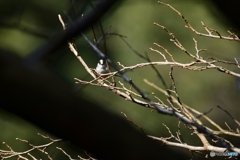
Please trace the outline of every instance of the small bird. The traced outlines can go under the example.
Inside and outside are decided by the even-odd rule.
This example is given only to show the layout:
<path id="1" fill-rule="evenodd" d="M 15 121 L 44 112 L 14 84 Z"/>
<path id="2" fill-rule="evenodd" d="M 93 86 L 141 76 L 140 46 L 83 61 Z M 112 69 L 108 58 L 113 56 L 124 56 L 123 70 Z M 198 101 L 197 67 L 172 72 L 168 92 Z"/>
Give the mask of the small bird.
<path id="1" fill-rule="evenodd" d="M 107 78 L 109 78 L 109 76 L 111 77 L 111 75 L 102 75 L 103 74 L 111 73 L 110 72 L 109 67 L 106 61 L 107 60 L 100 59 L 96 67 L 95 72 L 98 78 L 99 77 L 100 77 L 104 79 Z M 116 83 L 113 76 L 112 78 L 112 84 L 110 85 L 115 86 L 116 86 Z M 120 77 L 122 76 L 114 75 Z"/>
<path id="2" fill-rule="evenodd" d="M 109 68 L 106 61 L 102 59 L 100 59 L 97 65 L 95 70 L 97 73 L 101 75 L 102 74 L 110 73 L 109 72 Z"/>

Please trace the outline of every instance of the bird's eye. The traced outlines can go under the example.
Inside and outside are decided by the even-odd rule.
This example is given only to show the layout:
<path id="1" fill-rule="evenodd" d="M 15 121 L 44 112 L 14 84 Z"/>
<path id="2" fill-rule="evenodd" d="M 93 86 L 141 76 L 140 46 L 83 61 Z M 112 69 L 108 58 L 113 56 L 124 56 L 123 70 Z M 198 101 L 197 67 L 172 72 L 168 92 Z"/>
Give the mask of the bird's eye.
<path id="1" fill-rule="evenodd" d="M 102 65 L 104 64 L 104 61 L 102 59 L 98 62 Z"/>

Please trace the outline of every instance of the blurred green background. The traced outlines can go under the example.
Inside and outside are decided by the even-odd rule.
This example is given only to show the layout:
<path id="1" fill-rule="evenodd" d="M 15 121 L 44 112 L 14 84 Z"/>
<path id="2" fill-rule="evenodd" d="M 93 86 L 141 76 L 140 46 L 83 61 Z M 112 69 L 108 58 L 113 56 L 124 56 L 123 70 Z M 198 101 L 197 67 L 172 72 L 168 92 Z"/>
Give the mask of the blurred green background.
<path id="1" fill-rule="evenodd" d="M 149 50 L 150 47 L 158 49 L 153 43 L 158 43 L 165 47 L 173 56 L 178 62 L 188 62 L 193 61 L 184 52 L 180 50 L 171 42 L 169 37 L 164 30 L 153 25 L 153 22 L 157 22 L 170 30 L 185 47 L 189 51 L 195 55 L 195 51 L 193 37 L 197 40 L 199 49 L 208 49 L 200 54 L 204 57 L 213 57 L 225 60 L 232 61 L 239 56 L 240 47 L 238 42 L 214 39 L 198 36 L 185 27 L 185 23 L 177 14 L 167 7 L 159 4 L 154 0 L 124 0 L 117 3 L 101 20 L 103 28 L 106 32 L 111 27 L 112 32 L 127 36 L 126 41 L 136 50 L 143 55 L 146 51 L 152 61 L 164 61 L 163 58 L 156 53 Z M 43 44 L 52 36 L 62 29 L 57 16 L 59 13 L 63 16 L 65 21 L 69 21 L 67 15 L 74 17 L 70 1 L 66 0 L 59 1 L 55 0 L 50 1 L 46 0 L 22 0 L 16 1 L 0 0 L 0 47 L 13 51 L 17 53 L 24 58 Z M 52 70 L 62 78 L 75 90 L 77 90 L 76 94 L 89 100 L 99 103 L 102 107 L 123 117 L 122 112 L 126 113 L 131 120 L 142 127 L 148 134 L 156 136 L 169 136 L 167 130 L 163 127 L 162 123 L 167 124 L 174 134 L 178 124 L 178 119 L 168 116 L 162 115 L 127 101 L 104 88 L 91 86 L 76 85 L 73 78 L 77 78 L 87 80 L 91 80 L 84 68 L 70 51 L 67 44 L 49 57 L 45 64 L 48 69 Z M 216 71 L 218 70 L 194 71 L 187 70 L 180 68 L 174 68 L 173 74 L 180 99 L 184 103 L 201 112 L 205 112 L 213 107 L 213 111 L 207 115 L 227 130 L 223 122 L 227 122 L 234 130 L 236 126 L 227 114 L 215 107 L 218 105 L 228 110 L 232 116 L 238 118 L 240 113 L 239 107 L 240 99 L 239 100 L 240 91 L 237 85 L 237 80 L 235 77 Z M 227 35 L 227 30 L 232 27 L 217 9 L 210 2 L 198 0 L 165 0 L 164 2 L 168 3 L 177 9 L 185 16 L 195 29 L 201 32 L 206 32 L 201 25 L 201 20 L 210 27 L 215 29 L 221 33 Z M 0 142 L 6 142 L 15 149 L 25 150 L 26 145 L 15 140 L 16 137 L 29 140 L 32 144 L 39 144 L 43 143 L 43 139 L 36 134 L 39 132 L 44 134 L 45 132 L 18 118 L 2 111 L 0 114 Z M 119 36 L 113 35 L 106 38 L 107 51 L 106 54 L 115 62 L 120 62 L 126 66 L 134 65 L 145 61 L 136 55 Z M 143 90 L 153 99 L 152 92 L 162 100 L 166 102 L 165 96 L 143 82 L 144 77 L 159 86 L 164 87 L 155 72 L 150 67 L 144 67 L 126 73 Z M 79 53 L 90 67 L 95 68 L 99 58 L 79 35 L 76 39 L 76 43 Z M 88 1 L 74 1 L 78 15 L 86 14 L 91 10 L 91 6 Z M 194 135 L 190 137 L 190 132 L 182 125 L 182 135 L 185 141 L 189 144 L 196 144 L 201 145 L 200 141 Z M 168 86 L 171 86 L 171 80 L 169 77 L 170 66 L 157 66 Z M 98 38 L 102 35 L 97 24 L 93 26 Z M 237 67 L 229 65 L 222 65 L 229 69 L 239 73 Z M 93 41 L 93 36 L 92 32 L 89 28 L 85 33 Z M 234 142 L 238 147 L 240 143 L 239 139 Z M 26 32 L 28 30 L 33 30 L 34 34 Z M 56 157 L 61 158 L 62 154 L 57 154 Z M 99 47 L 104 50 L 102 42 Z M 94 5 L 99 1 L 91 1 Z M 123 82 L 123 79 L 115 78 L 119 81 Z M 0 149 L 4 149 L 4 145 L 0 145 Z M 41 36 L 35 34 L 39 32 Z M 213 127 L 207 123 L 209 127 Z M 192 143 L 193 139 L 196 143 Z"/>

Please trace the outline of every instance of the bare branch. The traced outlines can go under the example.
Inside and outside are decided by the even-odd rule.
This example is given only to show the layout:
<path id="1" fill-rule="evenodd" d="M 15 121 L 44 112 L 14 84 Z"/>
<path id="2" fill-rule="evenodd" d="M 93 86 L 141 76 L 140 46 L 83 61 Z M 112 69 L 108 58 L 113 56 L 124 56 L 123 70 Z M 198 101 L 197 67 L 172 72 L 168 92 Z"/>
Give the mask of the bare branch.
<path id="1" fill-rule="evenodd" d="M 184 21 L 186 24 L 186 26 L 184 27 L 188 28 L 196 34 L 200 36 L 203 36 L 211 38 L 220 39 L 235 41 L 240 41 L 239 37 L 231 33 L 230 36 L 222 36 L 217 30 L 213 29 L 212 29 L 204 24 L 205 23 L 201 22 L 202 25 L 208 33 L 208 34 L 203 33 L 199 32 L 195 29 L 192 26 L 186 18 L 177 10 L 169 4 L 163 3 L 165 2 L 158 1 L 158 3 L 164 5 L 168 7 L 178 14 Z M 211 34 L 214 33 L 213 32 L 217 34 L 215 35 Z"/>

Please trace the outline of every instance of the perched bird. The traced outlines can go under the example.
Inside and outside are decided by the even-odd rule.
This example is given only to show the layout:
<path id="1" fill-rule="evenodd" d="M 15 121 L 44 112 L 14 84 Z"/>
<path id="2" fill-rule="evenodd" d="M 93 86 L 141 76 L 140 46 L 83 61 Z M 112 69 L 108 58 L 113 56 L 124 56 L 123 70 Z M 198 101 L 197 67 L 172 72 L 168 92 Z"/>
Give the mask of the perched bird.
<path id="1" fill-rule="evenodd" d="M 102 59 L 100 59 L 97 65 L 95 70 L 99 75 L 109 73 L 109 69 L 108 65 L 106 61 Z"/>
<path id="2" fill-rule="evenodd" d="M 110 73 L 109 67 L 106 61 L 107 60 L 100 59 L 96 67 L 95 71 L 97 75 L 97 76 L 101 76 L 103 78 L 109 77 L 111 75 L 101 75 L 104 74 Z M 116 75 L 115 73 L 114 78 L 115 76 L 118 77 L 122 77 L 120 75 Z"/>

